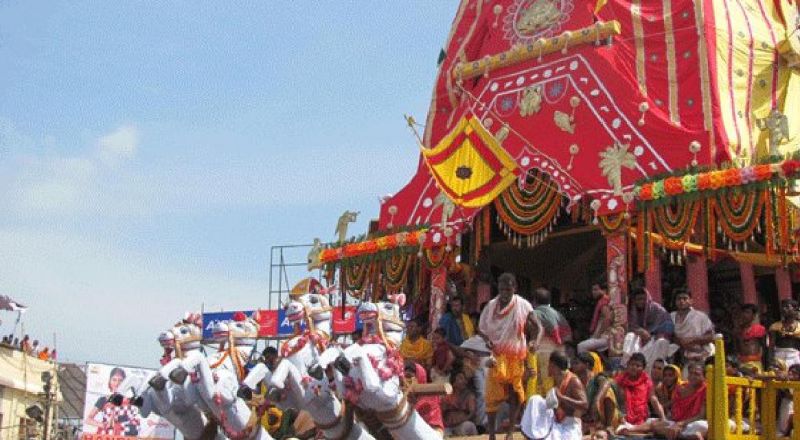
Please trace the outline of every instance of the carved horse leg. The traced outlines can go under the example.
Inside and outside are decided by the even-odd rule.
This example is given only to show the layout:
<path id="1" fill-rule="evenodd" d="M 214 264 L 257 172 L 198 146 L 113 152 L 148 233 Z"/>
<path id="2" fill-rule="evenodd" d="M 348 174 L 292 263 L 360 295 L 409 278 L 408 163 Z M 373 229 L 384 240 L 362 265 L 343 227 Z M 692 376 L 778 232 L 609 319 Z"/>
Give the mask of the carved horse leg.
<path id="1" fill-rule="evenodd" d="M 199 394 L 220 422 L 224 432 L 232 440 L 272 440 L 271 436 L 262 428 L 258 420 L 251 420 L 251 411 L 242 399 L 237 398 L 238 380 L 230 371 L 219 371 L 216 380 L 205 356 L 198 352 L 188 354 L 181 364 L 181 368 L 187 372 L 197 372 L 197 383 Z"/>

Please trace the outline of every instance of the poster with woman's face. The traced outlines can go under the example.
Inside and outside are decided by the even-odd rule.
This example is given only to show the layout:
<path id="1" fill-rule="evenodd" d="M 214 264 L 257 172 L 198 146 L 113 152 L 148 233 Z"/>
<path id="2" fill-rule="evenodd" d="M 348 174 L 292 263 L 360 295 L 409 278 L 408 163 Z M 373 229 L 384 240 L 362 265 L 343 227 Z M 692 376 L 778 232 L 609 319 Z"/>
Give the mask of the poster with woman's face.
<path id="1" fill-rule="evenodd" d="M 174 427 L 159 416 L 151 414 L 145 419 L 139 412 L 139 408 L 131 403 L 131 399 L 146 387 L 146 382 L 155 370 L 127 367 L 119 367 L 111 365 L 89 363 L 87 367 L 87 386 L 86 390 L 82 440 L 118 440 L 140 438 L 159 440 L 174 439 Z M 112 394 L 121 394 L 124 398 L 119 406 L 110 401 Z"/>

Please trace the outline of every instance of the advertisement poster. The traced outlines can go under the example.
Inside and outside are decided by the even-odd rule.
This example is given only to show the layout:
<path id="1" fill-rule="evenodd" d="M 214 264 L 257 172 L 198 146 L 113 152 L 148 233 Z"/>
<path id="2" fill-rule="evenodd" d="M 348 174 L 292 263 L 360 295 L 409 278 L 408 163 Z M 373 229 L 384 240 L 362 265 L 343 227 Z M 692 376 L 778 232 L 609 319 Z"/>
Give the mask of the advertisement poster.
<path id="1" fill-rule="evenodd" d="M 174 427 L 166 421 L 154 414 L 144 419 L 140 414 L 137 407 L 131 405 L 127 397 L 119 407 L 109 402 L 109 396 L 115 392 L 131 397 L 131 388 L 139 390 L 154 370 L 89 363 L 87 367 L 86 389 L 82 436 L 82 440 L 112 440 L 135 439 L 170 440 L 174 438 Z"/>
<path id="2" fill-rule="evenodd" d="M 248 316 L 253 316 L 259 324 L 259 337 L 263 338 L 291 336 L 294 331 L 287 317 L 284 309 L 279 310 L 259 310 L 255 312 L 251 311 L 241 311 Z M 343 314 L 341 307 L 333 307 L 333 317 L 332 328 L 335 333 L 349 333 L 360 330 L 363 326 L 361 320 L 357 316 L 355 306 L 346 306 Z M 208 312 L 203 314 L 203 340 L 212 340 L 212 330 L 215 323 L 226 320 L 231 320 L 237 311 L 224 311 L 222 312 Z M 303 322 L 300 327 L 306 328 Z"/>

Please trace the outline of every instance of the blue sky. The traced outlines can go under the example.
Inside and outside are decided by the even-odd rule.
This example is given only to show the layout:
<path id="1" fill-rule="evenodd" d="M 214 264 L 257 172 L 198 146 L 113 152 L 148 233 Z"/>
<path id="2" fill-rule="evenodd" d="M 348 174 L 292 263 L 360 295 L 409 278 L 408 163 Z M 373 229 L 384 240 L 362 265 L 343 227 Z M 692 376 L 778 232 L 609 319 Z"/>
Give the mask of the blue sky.
<path id="1" fill-rule="evenodd" d="M 417 164 L 417 147 L 402 117 L 407 112 L 424 121 L 436 72 L 436 61 L 458 4 L 452 1 L 370 2 L 175 2 L 170 4 L 137 2 L 45 2 L 9 1 L 0 4 L 0 208 L 0 291 L 29 306 L 24 329 L 50 346 L 56 332 L 60 358 L 80 362 L 88 360 L 135 365 L 155 365 L 159 354 L 156 333 L 202 303 L 210 309 L 266 306 L 270 247 L 274 245 L 310 242 L 313 236 L 332 241 L 335 222 L 345 208 L 363 212 L 352 231 L 364 232 L 368 219 L 377 215 L 379 196 L 396 191 L 410 178 Z M 9 333 L 15 315 L 0 311 L 0 332 Z"/>

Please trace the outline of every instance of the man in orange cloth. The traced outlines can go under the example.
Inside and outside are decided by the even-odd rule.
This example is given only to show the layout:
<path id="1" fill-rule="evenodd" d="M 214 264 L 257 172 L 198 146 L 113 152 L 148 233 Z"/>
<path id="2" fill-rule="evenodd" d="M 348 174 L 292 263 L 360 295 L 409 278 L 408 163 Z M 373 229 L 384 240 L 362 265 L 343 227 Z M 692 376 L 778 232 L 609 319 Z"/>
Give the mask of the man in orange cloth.
<path id="1" fill-rule="evenodd" d="M 524 400 L 525 392 L 523 385 L 524 363 L 528 350 L 526 334 L 534 332 L 538 335 L 542 334 L 541 327 L 529 302 L 516 294 L 518 284 L 513 274 L 505 273 L 498 278 L 498 296 L 487 303 L 480 317 L 479 330 L 493 356 L 489 363 L 490 368 L 486 380 L 486 408 L 488 419 L 488 431 L 490 440 L 495 440 L 496 413 L 500 404 L 505 401 L 510 405 L 509 417 L 510 421 L 506 438 L 511 440 L 514 423 L 517 419 L 520 405 Z"/>

